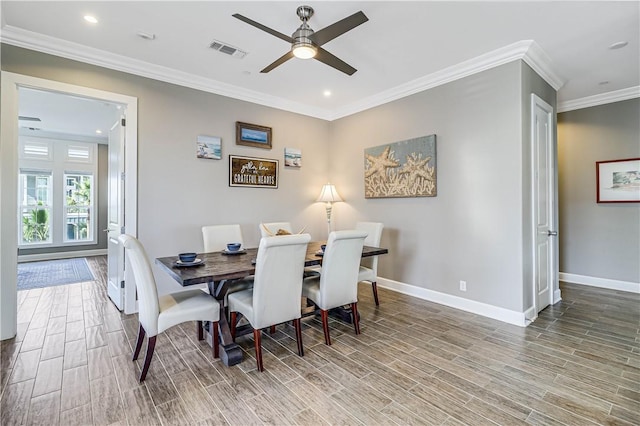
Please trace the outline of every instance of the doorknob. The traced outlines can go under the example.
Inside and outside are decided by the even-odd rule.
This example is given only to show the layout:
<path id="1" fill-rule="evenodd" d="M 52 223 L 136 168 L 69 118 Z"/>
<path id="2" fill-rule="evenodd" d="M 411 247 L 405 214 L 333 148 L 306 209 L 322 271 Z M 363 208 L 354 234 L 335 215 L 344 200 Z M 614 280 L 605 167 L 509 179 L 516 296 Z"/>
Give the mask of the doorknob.
<path id="1" fill-rule="evenodd" d="M 547 235 L 550 236 L 557 236 L 558 234 L 558 232 L 557 231 L 553 231 L 549 230 Z"/>

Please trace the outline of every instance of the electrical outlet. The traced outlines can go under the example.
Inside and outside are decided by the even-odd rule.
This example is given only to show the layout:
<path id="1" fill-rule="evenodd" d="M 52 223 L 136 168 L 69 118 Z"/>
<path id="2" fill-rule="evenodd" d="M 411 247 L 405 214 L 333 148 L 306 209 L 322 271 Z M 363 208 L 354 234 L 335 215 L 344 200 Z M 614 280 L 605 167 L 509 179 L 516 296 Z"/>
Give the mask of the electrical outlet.
<path id="1" fill-rule="evenodd" d="M 460 291 L 466 292 L 467 290 L 467 285 L 466 281 L 462 281 L 461 279 L 459 286 L 460 287 Z"/>

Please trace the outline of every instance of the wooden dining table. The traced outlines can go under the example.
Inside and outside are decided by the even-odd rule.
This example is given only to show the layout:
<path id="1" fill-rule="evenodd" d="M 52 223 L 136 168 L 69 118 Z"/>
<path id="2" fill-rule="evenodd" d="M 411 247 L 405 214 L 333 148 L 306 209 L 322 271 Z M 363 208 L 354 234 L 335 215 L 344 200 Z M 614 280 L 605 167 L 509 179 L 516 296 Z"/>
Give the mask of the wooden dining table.
<path id="1" fill-rule="evenodd" d="M 236 254 L 229 254 L 222 252 L 198 253 L 197 258 L 202 259 L 202 263 L 195 266 L 186 267 L 177 265 L 178 257 L 174 256 L 163 257 L 154 259 L 156 264 L 183 287 L 206 283 L 212 296 L 216 298 L 221 304 L 221 312 L 225 312 L 223 302 L 230 281 L 244 278 L 255 273 L 255 260 L 258 252 L 258 248 L 248 248 Z M 221 361 L 226 365 L 230 366 L 240 363 L 243 358 L 241 348 L 233 341 L 226 315 L 222 314 L 218 323 Z M 321 265 L 322 261 L 321 250 L 321 244 L 327 244 L 323 241 L 315 241 L 308 244 L 305 260 L 305 267 Z M 362 257 L 376 256 L 388 253 L 388 249 L 376 247 L 363 246 Z"/>

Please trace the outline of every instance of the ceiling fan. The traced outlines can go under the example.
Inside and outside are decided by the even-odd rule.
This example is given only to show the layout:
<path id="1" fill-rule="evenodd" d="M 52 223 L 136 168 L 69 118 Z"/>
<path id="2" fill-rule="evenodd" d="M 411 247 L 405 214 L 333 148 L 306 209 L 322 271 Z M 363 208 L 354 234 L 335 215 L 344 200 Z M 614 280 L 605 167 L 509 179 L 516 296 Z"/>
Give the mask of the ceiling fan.
<path id="1" fill-rule="evenodd" d="M 349 75 L 354 74 L 357 70 L 348 64 L 322 48 L 321 46 L 369 20 L 361 10 L 316 32 L 307 23 L 314 13 L 314 9 L 309 6 L 299 6 L 296 11 L 303 24 L 290 36 L 281 33 L 237 13 L 232 16 L 255 27 L 275 36 L 291 44 L 291 50 L 263 69 L 260 73 L 267 73 L 295 56 L 302 59 L 313 58 Z"/>

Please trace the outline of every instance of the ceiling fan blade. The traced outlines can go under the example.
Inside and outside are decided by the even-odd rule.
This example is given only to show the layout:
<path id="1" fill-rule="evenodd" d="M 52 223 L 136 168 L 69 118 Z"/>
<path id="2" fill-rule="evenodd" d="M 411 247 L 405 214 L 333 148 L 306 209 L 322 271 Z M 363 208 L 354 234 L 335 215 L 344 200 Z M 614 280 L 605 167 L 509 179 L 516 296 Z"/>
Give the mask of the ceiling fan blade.
<path id="1" fill-rule="evenodd" d="M 236 13 L 232 15 L 234 17 L 246 23 L 264 31 L 281 39 L 289 43 L 293 43 L 295 41 L 291 37 L 265 26 L 242 15 Z"/>
<path id="2" fill-rule="evenodd" d="M 350 16 L 343 19 L 316 32 L 309 37 L 313 42 L 320 46 L 328 42 L 350 30 L 368 21 L 368 19 L 362 11 L 360 11 Z"/>
<path id="3" fill-rule="evenodd" d="M 290 59 L 294 57 L 292 51 L 289 51 L 271 64 L 264 68 L 264 69 L 259 72 L 263 73 L 267 73 Z"/>
<path id="4" fill-rule="evenodd" d="M 314 58 L 346 74 L 350 75 L 354 74 L 357 70 L 348 64 L 322 48 L 318 47 L 316 56 Z"/>

